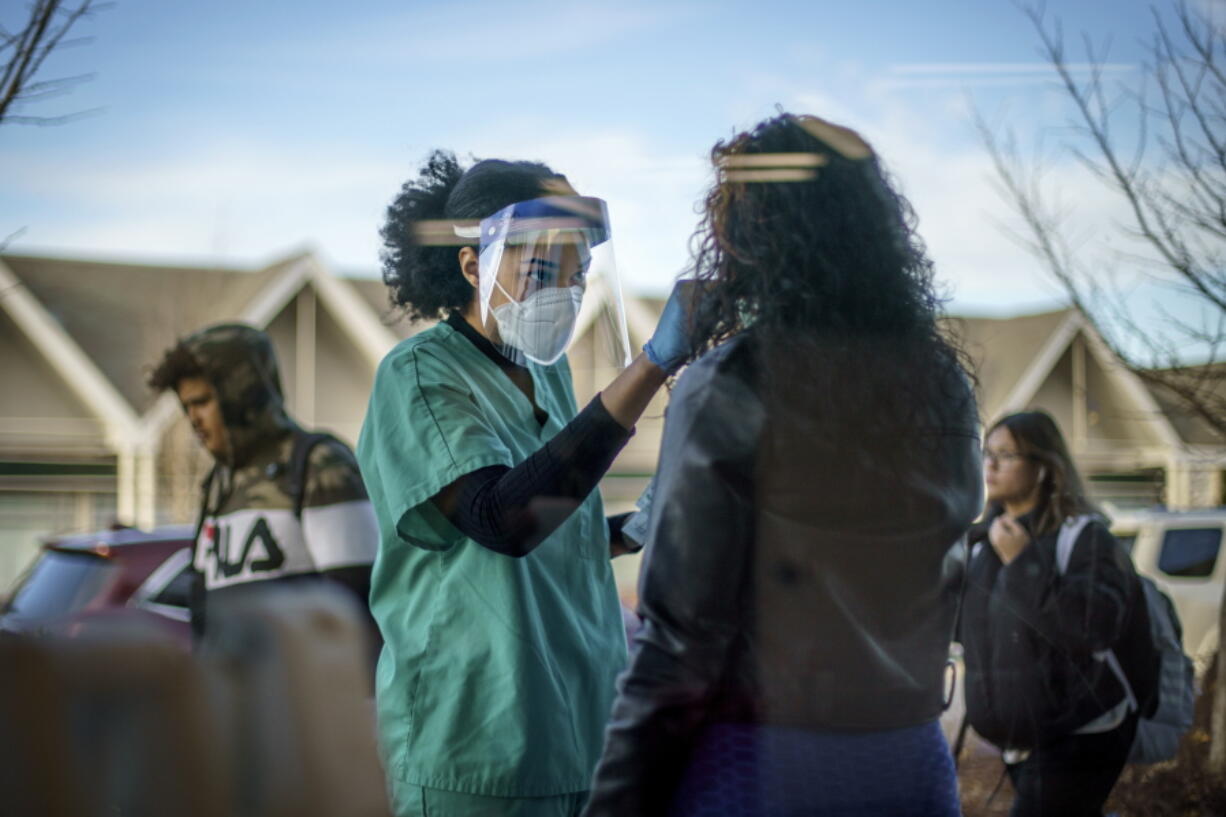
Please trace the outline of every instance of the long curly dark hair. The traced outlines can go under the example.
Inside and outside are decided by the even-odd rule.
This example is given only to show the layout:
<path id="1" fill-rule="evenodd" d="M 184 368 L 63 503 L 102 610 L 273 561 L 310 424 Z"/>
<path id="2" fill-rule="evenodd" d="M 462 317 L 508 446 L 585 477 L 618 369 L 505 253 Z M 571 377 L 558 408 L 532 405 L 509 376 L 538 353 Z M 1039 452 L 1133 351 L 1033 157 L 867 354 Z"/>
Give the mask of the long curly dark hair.
<path id="1" fill-rule="evenodd" d="M 714 146 L 711 155 L 720 177 L 706 198 L 704 219 L 694 237 L 693 276 L 700 280 L 691 321 L 692 357 L 748 329 L 760 360 L 759 371 L 767 399 L 801 404 L 822 415 L 811 424 L 833 437 L 859 435 L 862 449 L 913 450 L 909 440 L 952 430 L 940 421 L 932 428 L 933 406 L 946 418 L 974 416 L 968 360 L 955 339 L 939 330 L 937 320 L 943 302 L 935 289 L 932 264 L 915 229 L 915 214 L 906 199 L 894 189 L 871 148 L 855 133 L 815 118 L 783 113 Z M 978 434 L 978 428 L 957 428 L 956 433 Z"/>
<path id="2" fill-rule="evenodd" d="M 440 318 L 465 307 L 474 296 L 474 289 L 459 272 L 457 261 L 458 244 L 423 243 L 418 228 L 422 222 L 446 219 L 465 221 L 484 218 L 513 203 L 547 195 L 546 183 L 556 180 L 564 181 L 565 177 L 539 162 L 491 160 L 478 161 L 465 171 L 452 151 L 435 150 L 426 158 L 417 177 L 406 182 L 387 209 L 385 222 L 380 230 L 382 273 L 392 304 L 402 308 L 411 320 Z"/>

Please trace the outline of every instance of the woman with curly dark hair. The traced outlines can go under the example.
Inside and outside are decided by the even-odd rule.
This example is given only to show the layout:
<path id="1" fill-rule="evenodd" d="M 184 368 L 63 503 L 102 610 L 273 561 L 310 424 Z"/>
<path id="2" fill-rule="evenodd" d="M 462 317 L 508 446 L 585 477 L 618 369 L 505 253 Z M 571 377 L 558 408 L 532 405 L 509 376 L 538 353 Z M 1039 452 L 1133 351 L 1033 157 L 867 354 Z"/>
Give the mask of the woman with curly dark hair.
<path id="1" fill-rule="evenodd" d="M 588 290 L 589 271 L 603 290 L 602 313 L 617 316 L 619 297 L 607 251 L 610 241 L 605 203 L 576 194 L 564 177 L 539 163 L 486 160 L 464 169 L 450 153 L 435 152 L 389 207 L 384 230 L 384 276 L 395 302 L 413 317 L 443 320 L 397 345 L 379 367 L 357 451 L 380 528 L 380 545 L 372 576 L 371 607 L 384 639 L 376 680 L 380 734 L 396 815 L 532 815 L 572 817 L 583 807 L 626 647 L 623 620 L 608 559 L 626 548 L 616 517 L 606 521 L 597 486 L 649 401 L 688 350 L 674 305 L 644 350 L 590 404 L 578 412 L 565 353 Z"/>
<path id="2" fill-rule="evenodd" d="M 982 487 L 976 407 L 961 353 L 938 330 L 931 266 L 913 229 L 910 207 L 892 190 L 872 150 L 856 133 L 815 118 L 783 114 L 714 147 L 712 157 L 720 176 L 707 198 L 694 267 L 705 293 L 695 308 L 693 345 L 701 351 L 676 385 L 670 402 L 640 585 L 641 628 L 632 665 L 622 678 L 586 815 L 956 815 L 959 811 L 951 756 L 937 722 L 957 598 L 955 547 L 978 512 Z"/>

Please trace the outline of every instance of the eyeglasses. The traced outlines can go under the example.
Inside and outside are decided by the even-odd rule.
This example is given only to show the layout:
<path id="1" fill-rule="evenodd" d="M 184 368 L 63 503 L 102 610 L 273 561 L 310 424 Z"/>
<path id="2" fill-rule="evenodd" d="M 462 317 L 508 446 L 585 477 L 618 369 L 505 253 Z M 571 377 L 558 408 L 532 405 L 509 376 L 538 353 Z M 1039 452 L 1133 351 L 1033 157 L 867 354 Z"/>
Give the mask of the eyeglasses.
<path id="1" fill-rule="evenodd" d="M 1025 459 L 1031 459 L 1029 455 L 1013 452 L 996 452 L 984 449 L 983 454 L 983 460 L 985 464 L 990 464 L 994 466 L 1009 465 L 1017 461 Z"/>

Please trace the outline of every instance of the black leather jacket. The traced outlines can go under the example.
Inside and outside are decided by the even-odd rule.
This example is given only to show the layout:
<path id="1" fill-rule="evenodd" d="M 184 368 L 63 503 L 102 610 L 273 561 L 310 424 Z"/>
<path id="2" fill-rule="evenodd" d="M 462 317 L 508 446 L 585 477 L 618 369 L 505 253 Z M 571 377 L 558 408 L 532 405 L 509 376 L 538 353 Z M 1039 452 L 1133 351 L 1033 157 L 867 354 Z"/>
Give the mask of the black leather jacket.
<path id="1" fill-rule="evenodd" d="M 801 407 L 766 406 L 759 397 L 751 339 L 742 334 L 691 365 L 671 395 L 640 587 L 641 628 L 632 664 L 622 678 L 585 816 L 666 814 L 695 740 L 707 723 L 748 722 L 833 730 L 880 730 L 931 722 L 943 708 L 943 676 L 958 595 L 958 568 L 948 558 L 982 505 L 981 461 L 974 404 L 961 373 L 946 373 L 965 394 L 954 417 L 946 406 L 932 410 L 941 432 L 925 460 L 901 469 L 852 464 L 845 455 L 853 448 L 812 432 L 821 420 Z"/>
<path id="2" fill-rule="evenodd" d="M 1135 600 L 1141 591 L 1129 558 L 1102 522 L 1093 521 L 1080 532 L 1064 573 L 1056 565 L 1058 531 L 1035 535 L 1036 513 L 1018 518 L 1033 540 L 1006 566 L 988 541 L 987 530 L 994 515 L 972 529 L 972 550 L 960 630 L 966 668 L 966 703 L 969 722 L 979 735 L 1003 748 L 1030 748 L 1065 736 L 1107 711 L 1125 696 L 1125 689 L 1107 665 L 1092 654 L 1118 644 L 1125 635 L 1145 639 L 1149 620 Z"/>

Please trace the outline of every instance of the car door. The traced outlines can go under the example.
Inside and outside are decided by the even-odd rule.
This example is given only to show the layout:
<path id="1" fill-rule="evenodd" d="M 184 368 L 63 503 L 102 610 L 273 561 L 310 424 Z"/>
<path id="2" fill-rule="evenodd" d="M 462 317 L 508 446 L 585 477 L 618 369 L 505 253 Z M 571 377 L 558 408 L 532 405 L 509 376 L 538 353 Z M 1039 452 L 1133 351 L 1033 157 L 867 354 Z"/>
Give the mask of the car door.
<path id="1" fill-rule="evenodd" d="M 1195 656 L 1204 645 L 1204 641 L 1217 626 L 1219 606 L 1221 602 L 1226 565 L 1221 557 L 1224 524 L 1211 520 L 1171 520 L 1156 531 L 1157 541 L 1153 575 L 1175 604 L 1183 629 L 1184 650 Z"/>
<path id="2" fill-rule="evenodd" d="M 164 618 L 176 623 L 175 632 L 190 640 L 188 625 L 190 621 L 190 594 L 195 575 L 191 568 L 191 547 L 184 547 L 175 551 L 153 570 L 133 594 L 128 605 Z"/>

